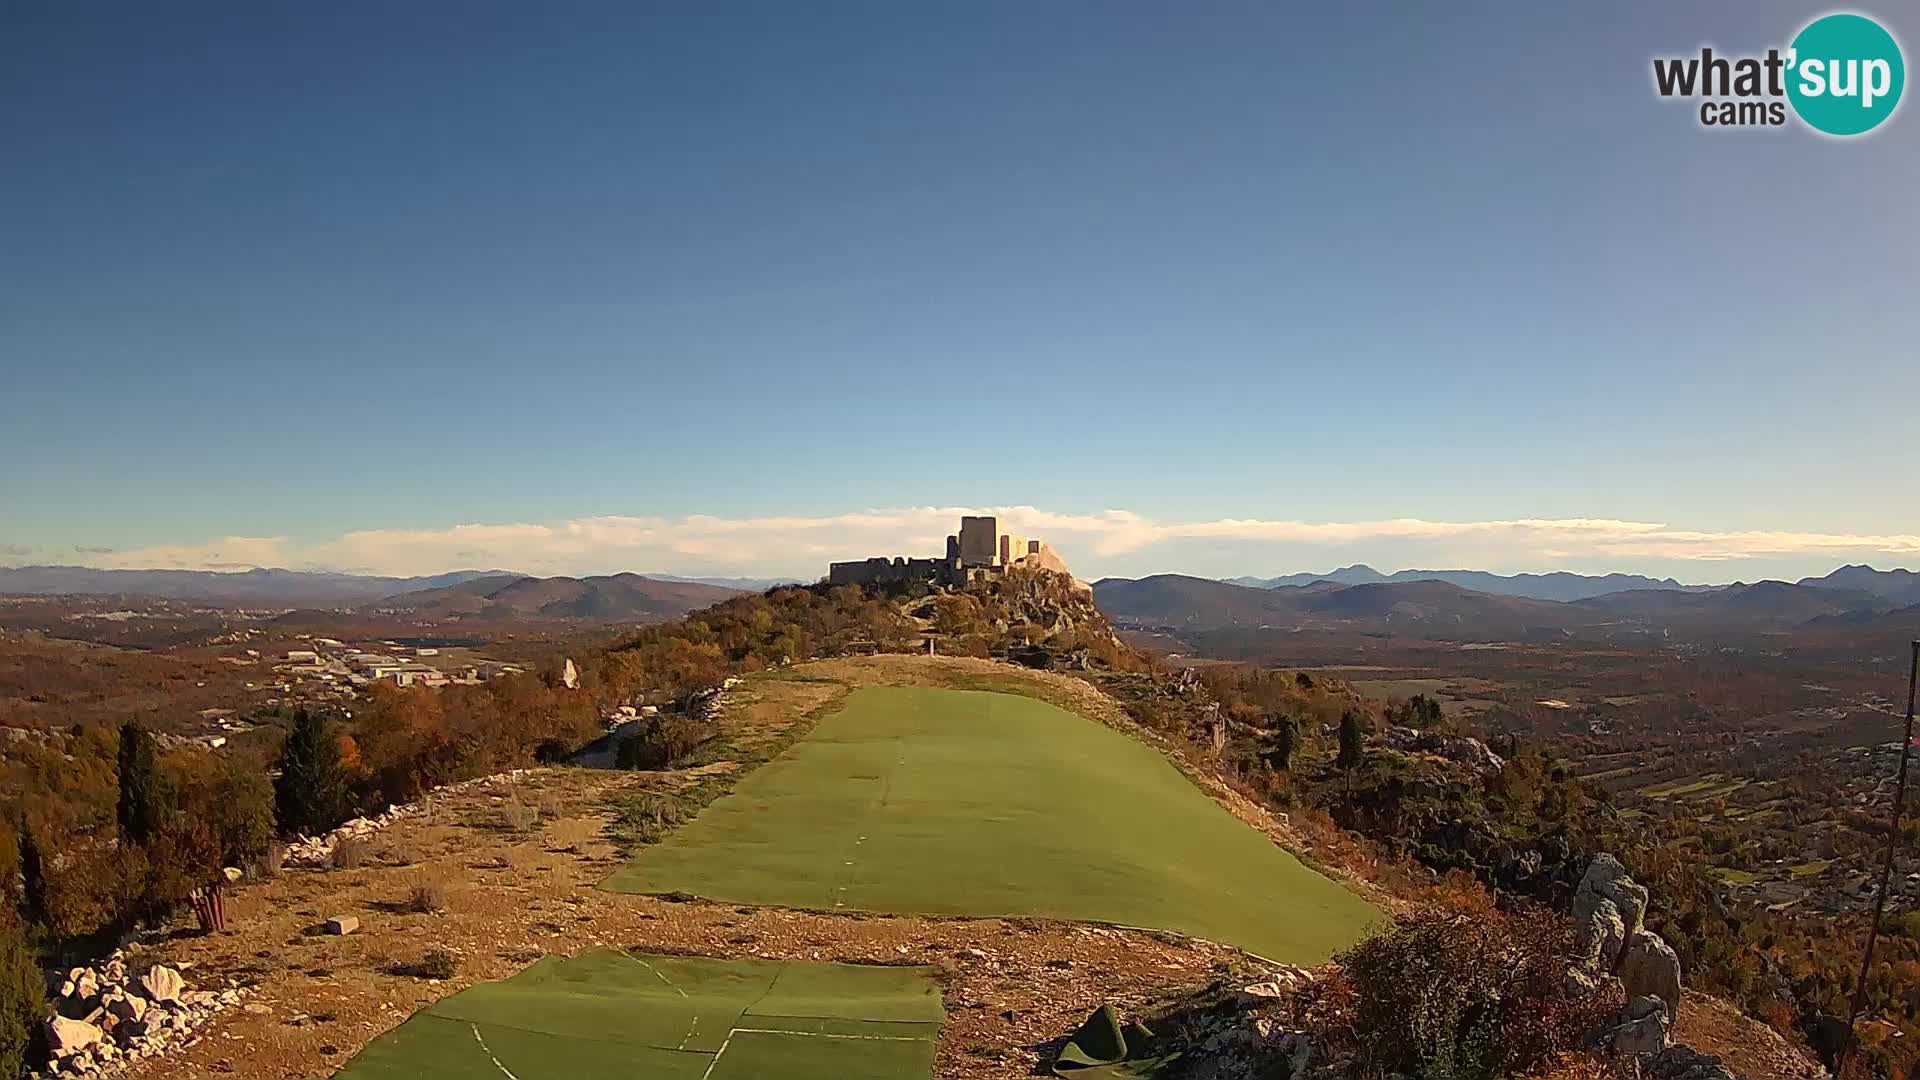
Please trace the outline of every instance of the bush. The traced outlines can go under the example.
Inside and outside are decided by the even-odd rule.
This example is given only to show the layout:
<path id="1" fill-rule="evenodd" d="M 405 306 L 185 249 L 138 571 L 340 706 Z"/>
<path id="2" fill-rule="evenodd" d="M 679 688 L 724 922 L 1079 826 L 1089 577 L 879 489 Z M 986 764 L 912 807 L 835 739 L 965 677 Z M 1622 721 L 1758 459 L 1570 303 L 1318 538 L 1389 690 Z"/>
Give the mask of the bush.
<path id="1" fill-rule="evenodd" d="M 1546 912 L 1503 915 L 1491 912 L 1475 915 L 1432 913 L 1420 915 L 1364 941 L 1338 958 L 1353 998 L 1346 1031 L 1337 1034 L 1350 1040 L 1372 1073 L 1405 1073 L 1433 1080 L 1483 1080 L 1522 1073 L 1577 1047 L 1598 1029 L 1618 1005 L 1600 993 L 1569 995 L 1565 982 L 1572 936 L 1569 927 Z"/>
<path id="2" fill-rule="evenodd" d="M 715 732 L 712 726 L 684 716 L 673 715 L 654 718 L 643 733 L 630 736 L 621 741 L 616 751 L 616 766 L 623 769 L 653 770 L 670 768 L 714 736 Z"/>
<path id="3" fill-rule="evenodd" d="M 448 902 L 449 888 L 446 882 L 437 878 L 422 878 L 412 888 L 407 905 L 408 909 L 416 913 L 429 914 L 444 911 Z"/>
<path id="4" fill-rule="evenodd" d="M 457 957 L 444 949 L 434 949 L 427 952 L 419 962 L 410 964 L 397 964 L 389 970 L 394 974 L 403 975 L 417 978 L 441 980 L 451 979 L 457 973 L 458 963 Z"/>
<path id="5" fill-rule="evenodd" d="M 13 1077 L 25 1074 L 35 1030 L 47 1014 L 44 976 L 26 943 L 25 929 L 10 911 L 0 911 L 0 1077 Z"/>
<path id="6" fill-rule="evenodd" d="M 516 791 L 508 796 L 502 807 L 502 822 L 506 830 L 513 833 L 524 833 L 530 830 L 538 823 L 539 817 L 537 809 L 523 802 Z"/>

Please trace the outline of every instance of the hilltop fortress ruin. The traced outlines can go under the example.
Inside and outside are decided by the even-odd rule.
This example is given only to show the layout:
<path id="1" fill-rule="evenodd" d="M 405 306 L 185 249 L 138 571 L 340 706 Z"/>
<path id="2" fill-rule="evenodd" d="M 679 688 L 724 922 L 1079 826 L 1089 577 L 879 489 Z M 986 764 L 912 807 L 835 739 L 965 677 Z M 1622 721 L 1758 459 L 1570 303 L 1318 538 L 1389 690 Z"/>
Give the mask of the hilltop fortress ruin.
<path id="1" fill-rule="evenodd" d="M 959 585 L 1000 575 L 1015 567 L 1040 568 L 1071 575 L 1064 561 L 1045 543 L 999 532 L 996 516 L 963 516 L 958 533 L 947 536 L 944 558 L 880 557 L 830 564 L 829 584 L 892 584 L 922 581 L 945 585 Z"/>

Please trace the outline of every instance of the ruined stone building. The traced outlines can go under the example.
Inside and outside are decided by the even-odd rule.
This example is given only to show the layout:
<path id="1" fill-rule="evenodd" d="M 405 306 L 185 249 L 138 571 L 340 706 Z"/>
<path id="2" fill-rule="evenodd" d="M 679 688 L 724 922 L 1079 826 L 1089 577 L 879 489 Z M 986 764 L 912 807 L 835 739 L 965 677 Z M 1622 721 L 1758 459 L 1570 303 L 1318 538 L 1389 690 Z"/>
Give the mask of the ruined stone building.
<path id="1" fill-rule="evenodd" d="M 997 518 L 990 516 L 964 516 L 958 533 L 947 536 L 945 554 L 940 558 L 876 557 L 863 560 L 831 563 L 828 579 L 831 584 L 907 583 L 917 581 L 954 585 L 1002 573 L 1013 567 L 1036 567 L 1069 574 L 1066 563 L 1045 543 L 999 532 Z"/>

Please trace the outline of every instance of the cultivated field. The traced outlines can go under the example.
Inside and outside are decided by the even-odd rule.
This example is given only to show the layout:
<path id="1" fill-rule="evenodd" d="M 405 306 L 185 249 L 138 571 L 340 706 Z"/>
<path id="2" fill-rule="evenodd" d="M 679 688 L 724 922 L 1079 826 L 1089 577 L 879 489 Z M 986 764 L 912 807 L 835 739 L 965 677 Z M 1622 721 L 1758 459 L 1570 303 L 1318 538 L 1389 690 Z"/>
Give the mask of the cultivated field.
<path id="1" fill-rule="evenodd" d="M 1274 960 L 1315 965 L 1353 942 L 1380 916 L 1367 902 L 1312 870 L 1209 799 L 1153 749 L 1047 702 L 1008 693 L 867 686 L 787 752 L 607 881 L 618 892 L 695 895 L 706 899 L 804 909 L 984 917 L 1029 916 L 1168 930 L 1238 946 Z"/>

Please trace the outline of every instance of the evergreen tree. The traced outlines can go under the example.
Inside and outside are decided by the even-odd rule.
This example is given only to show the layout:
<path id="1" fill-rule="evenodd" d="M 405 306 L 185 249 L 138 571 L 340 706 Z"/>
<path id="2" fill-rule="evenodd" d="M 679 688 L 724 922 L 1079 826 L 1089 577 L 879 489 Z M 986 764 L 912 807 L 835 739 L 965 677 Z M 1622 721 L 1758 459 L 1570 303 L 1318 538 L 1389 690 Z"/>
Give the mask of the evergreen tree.
<path id="1" fill-rule="evenodd" d="M 0 912 L 0 1077 L 25 1076 L 35 1031 L 47 1015 L 44 975 L 27 944 L 25 929 L 11 912 Z"/>
<path id="2" fill-rule="evenodd" d="M 118 760 L 119 778 L 118 824 L 124 841 L 143 846 L 150 843 L 166 822 L 171 799 L 166 777 L 160 772 L 154 738 L 133 720 L 121 728 Z"/>
<path id="3" fill-rule="evenodd" d="M 23 816 L 19 823 L 18 856 L 22 882 L 21 911 L 26 921 L 32 924 L 45 923 L 47 916 L 47 886 L 43 856 L 33 829 Z"/>
<path id="4" fill-rule="evenodd" d="M 350 804 L 347 775 L 341 759 L 339 744 L 324 713 L 303 708 L 295 713 L 293 728 L 283 747 L 280 762 L 280 774 L 275 783 L 276 818 L 281 829 L 314 835 L 330 830 L 346 818 Z"/>
<path id="5" fill-rule="evenodd" d="M 1364 753 L 1364 736 L 1361 717 L 1357 711 L 1347 710 L 1342 716 L 1338 730 L 1339 748 L 1335 764 L 1347 773 L 1347 796 L 1351 798 L 1352 778 L 1353 770 L 1361 764 Z"/>
<path id="6" fill-rule="evenodd" d="M 1273 729 L 1266 758 L 1269 765 L 1279 771 L 1288 772 L 1291 767 L 1291 759 L 1297 748 L 1299 731 L 1297 723 L 1292 717 L 1282 717 Z"/>

